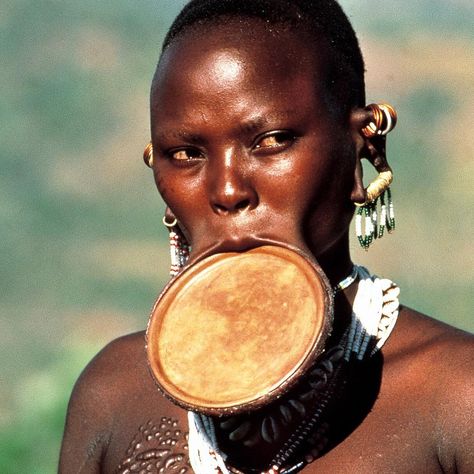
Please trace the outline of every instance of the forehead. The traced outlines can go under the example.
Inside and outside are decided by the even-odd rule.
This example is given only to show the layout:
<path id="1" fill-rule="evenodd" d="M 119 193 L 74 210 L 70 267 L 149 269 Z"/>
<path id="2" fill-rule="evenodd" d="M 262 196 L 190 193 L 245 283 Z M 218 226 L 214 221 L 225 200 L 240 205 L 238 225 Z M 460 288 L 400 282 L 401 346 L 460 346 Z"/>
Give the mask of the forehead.
<path id="1" fill-rule="evenodd" d="M 304 85 L 313 91 L 322 90 L 326 75 L 327 51 L 324 41 L 308 46 L 309 42 L 306 33 L 296 33 L 285 26 L 268 25 L 259 19 L 239 18 L 222 23 L 193 26 L 174 40 L 163 53 L 156 72 L 152 89 L 152 106 L 164 99 L 166 94 L 182 96 L 184 89 L 194 91 L 194 98 L 198 101 L 200 92 L 206 94 L 206 88 L 213 84 L 224 92 L 229 86 L 244 93 L 249 92 L 272 93 L 290 87 L 295 93 Z"/>

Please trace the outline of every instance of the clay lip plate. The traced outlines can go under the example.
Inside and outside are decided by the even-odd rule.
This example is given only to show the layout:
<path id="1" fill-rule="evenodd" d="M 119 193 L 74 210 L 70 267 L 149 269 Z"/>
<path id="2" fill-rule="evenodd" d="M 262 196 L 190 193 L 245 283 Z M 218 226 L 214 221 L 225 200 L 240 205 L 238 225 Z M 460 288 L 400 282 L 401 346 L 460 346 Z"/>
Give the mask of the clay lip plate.
<path id="1" fill-rule="evenodd" d="M 170 284 L 159 297 L 152 311 L 147 332 L 147 351 L 148 361 L 153 377 L 164 394 L 179 406 L 207 414 L 229 414 L 255 409 L 282 395 L 290 388 L 321 353 L 331 325 L 332 311 L 332 293 L 322 270 L 298 253 L 282 247 L 262 246 L 243 253 L 227 253 L 215 254 L 189 267 Z"/>

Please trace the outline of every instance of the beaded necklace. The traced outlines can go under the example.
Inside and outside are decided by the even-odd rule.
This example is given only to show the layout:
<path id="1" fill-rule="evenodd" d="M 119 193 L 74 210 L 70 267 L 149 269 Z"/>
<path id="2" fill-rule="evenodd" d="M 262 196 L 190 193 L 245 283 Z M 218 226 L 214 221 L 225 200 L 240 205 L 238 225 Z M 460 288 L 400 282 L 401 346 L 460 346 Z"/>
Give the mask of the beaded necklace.
<path id="1" fill-rule="evenodd" d="M 304 381 L 296 399 L 291 397 L 279 402 L 277 411 L 281 420 L 273 413 L 259 421 L 260 430 L 257 434 L 260 438 L 269 443 L 275 440 L 279 420 L 287 424 L 294 422 L 295 426 L 289 437 L 272 460 L 269 468 L 260 474 L 292 474 L 298 472 L 318 457 L 327 445 L 325 434 L 329 426 L 321 420 L 331 405 L 337 400 L 337 394 L 345 383 L 345 371 L 350 360 L 365 360 L 375 354 L 384 344 L 394 327 L 398 316 L 399 303 L 398 298 L 400 290 L 392 281 L 371 276 L 367 269 L 361 266 L 354 266 L 352 273 L 333 288 L 335 293 L 346 288 L 359 278 L 358 289 L 353 304 L 351 322 L 337 345 L 328 349 L 310 370 Z M 189 458 L 195 474 L 244 474 L 236 468 L 226 465 L 226 454 L 219 449 L 213 419 L 188 411 L 189 433 Z M 219 424 L 221 429 L 229 431 L 229 436 L 249 444 L 257 436 L 250 432 L 250 422 L 230 418 Z M 306 453 L 301 452 L 309 443 L 310 447 Z M 301 415 L 296 421 L 294 413 Z M 294 459 L 299 455 L 299 460 Z"/>

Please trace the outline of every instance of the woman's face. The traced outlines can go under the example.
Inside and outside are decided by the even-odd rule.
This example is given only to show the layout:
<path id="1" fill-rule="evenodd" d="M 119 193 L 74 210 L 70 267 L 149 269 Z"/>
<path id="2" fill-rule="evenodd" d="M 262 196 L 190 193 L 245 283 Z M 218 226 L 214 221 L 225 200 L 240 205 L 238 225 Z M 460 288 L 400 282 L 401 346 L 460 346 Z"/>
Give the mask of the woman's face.
<path id="1" fill-rule="evenodd" d="M 302 39 L 289 32 L 271 33 L 258 19 L 219 27 L 211 26 L 189 31 L 171 44 L 162 57 L 153 82 L 151 104 L 151 127 L 154 152 L 154 175 L 160 193 L 177 218 L 192 247 L 191 259 L 205 252 L 243 250 L 265 241 L 283 242 L 310 251 L 317 257 L 344 240 L 352 212 L 350 198 L 355 160 L 350 132 L 345 124 L 338 123 L 331 113 L 326 88 L 326 49 L 322 45 L 320 51 L 309 51 Z"/>

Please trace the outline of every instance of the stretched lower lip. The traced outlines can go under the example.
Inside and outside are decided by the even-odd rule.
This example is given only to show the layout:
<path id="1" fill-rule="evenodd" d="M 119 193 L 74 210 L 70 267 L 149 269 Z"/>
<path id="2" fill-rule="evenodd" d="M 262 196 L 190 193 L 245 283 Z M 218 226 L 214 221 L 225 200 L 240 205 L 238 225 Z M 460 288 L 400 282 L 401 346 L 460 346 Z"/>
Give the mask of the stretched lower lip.
<path id="1" fill-rule="evenodd" d="M 210 246 L 191 253 L 189 263 L 197 261 L 218 253 L 239 252 L 243 252 L 266 245 L 274 245 L 295 250 L 304 250 L 299 248 L 293 244 L 276 239 L 261 237 L 250 237 L 252 238 L 230 239 L 224 239 Z"/>
<path id="2" fill-rule="evenodd" d="M 203 249 L 198 250 L 194 255 L 193 251 L 191 255 L 191 260 L 199 260 L 214 254 L 232 252 L 244 252 L 260 246 L 272 244 L 271 241 L 254 238 L 245 238 L 241 239 L 227 239 L 214 243 L 214 244 Z"/>

